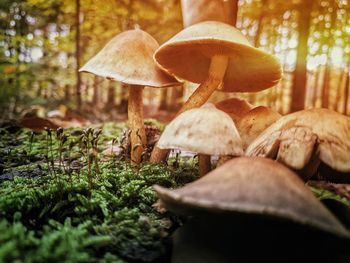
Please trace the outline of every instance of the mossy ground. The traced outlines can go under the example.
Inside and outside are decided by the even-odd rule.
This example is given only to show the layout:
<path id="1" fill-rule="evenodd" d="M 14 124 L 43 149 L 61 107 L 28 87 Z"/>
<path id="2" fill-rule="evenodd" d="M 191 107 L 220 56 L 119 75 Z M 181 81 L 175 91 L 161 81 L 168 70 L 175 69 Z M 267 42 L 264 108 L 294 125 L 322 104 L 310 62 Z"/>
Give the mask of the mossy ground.
<path id="1" fill-rule="evenodd" d="M 45 131 L 37 134 L 23 128 L 15 131 L 0 128 L 0 262 L 159 262 L 167 262 L 170 254 L 169 236 L 182 223 L 182 219 L 170 213 L 161 213 L 153 207 L 157 200 L 152 185 L 157 184 L 167 187 L 178 187 L 196 179 L 197 169 L 195 161 L 183 161 L 171 160 L 168 165 L 157 165 L 146 163 L 139 166 L 132 166 L 123 154 L 118 157 L 106 156 L 101 153 L 109 147 L 108 142 L 118 143 L 125 128 L 125 123 L 118 124 L 108 123 L 83 129 L 69 129 L 62 131 Z M 315 195 L 321 199 L 330 198 L 350 205 L 349 201 L 329 191 L 313 188 Z M 153 121 L 147 123 L 163 128 L 161 124 Z"/>
<path id="2" fill-rule="evenodd" d="M 91 127 L 88 138 L 82 139 L 87 130 L 82 132 L 78 129 L 65 130 L 60 133 L 46 131 L 34 135 L 31 131 L 22 129 L 13 134 L 1 129 L 0 158 L 2 165 L 0 188 L 0 262 L 164 262 L 169 255 L 169 235 L 182 223 L 179 218 L 169 213 L 160 213 L 152 206 L 157 200 L 152 184 L 158 184 L 168 187 L 177 187 L 195 179 L 197 172 L 194 162 L 181 163 L 174 168 L 173 166 L 143 164 L 137 167 L 131 165 L 122 156 L 118 158 L 104 156 L 100 153 L 107 147 L 107 142 L 119 137 L 125 128 L 125 124 L 107 124 L 103 126 Z M 71 169 L 73 162 L 78 164 L 76 169 Z M 97 136 L 98 128 L 102 128 L 102 133 Z M 68 137 L 62 140 L 62 134 Z M 12 177 L 3 175 L 17 175 Z"/>

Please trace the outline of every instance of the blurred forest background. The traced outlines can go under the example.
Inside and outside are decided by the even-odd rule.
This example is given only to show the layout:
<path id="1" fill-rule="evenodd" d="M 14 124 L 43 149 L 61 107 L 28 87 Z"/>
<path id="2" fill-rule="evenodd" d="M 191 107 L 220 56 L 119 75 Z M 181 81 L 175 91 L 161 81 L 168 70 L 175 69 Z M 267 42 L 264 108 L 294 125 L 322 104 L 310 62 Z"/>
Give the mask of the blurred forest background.
<path id="1" fill-rule="evenodd" d="M 112 120 L 125 113 L 127 108 L 127 90 L 119 83 L 102 79 L 88 74 L 78 74 L 77 69 L 96 53 L 114 36 L 122 31 L 138 27 L 150 33 L 161 44 L 183 28 L 180 0 L 0 0 L 0 118 L 13 118 L 22 114 L 29 108 L 40 107 L 49 110 L 60 109 L 64 106 L 92 117 L 97 121 Z M 350 85 L 349 81 L 350 65 L 350 0 L 238 0 L 226 0 L 234 2 L 232 6 L 238 6 L 236 26 L 245 34 L 253 45 L 276 55 L 283 64 L 284 77 L 276 87 L 258 93 L 244 94 L 216 94 L 210 99 L 216 101 L 231 96 L 243 97 L 256 105 L 267 105 L 284 114 L 304 108 L 317 107 L 327 107 L 350 116 Z M 176 111 L 193 89 L 193 85 L 187 83 L 182 87 L 176 87 L 169 89 L 146 89 L 145 94 L 146 115 L 152 116 L 158 112 L 167 111 Z"/>

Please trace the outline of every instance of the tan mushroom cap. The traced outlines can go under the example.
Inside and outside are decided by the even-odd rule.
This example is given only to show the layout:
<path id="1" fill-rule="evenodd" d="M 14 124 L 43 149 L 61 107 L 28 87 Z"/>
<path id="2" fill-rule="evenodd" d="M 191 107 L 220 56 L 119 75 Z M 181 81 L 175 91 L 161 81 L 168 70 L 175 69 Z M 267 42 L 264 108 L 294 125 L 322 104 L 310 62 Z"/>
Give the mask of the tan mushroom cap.
<path id="1" fill-rule="evenodd" d="M 252 109 L 254 108 L 254 106 L 245 100 L 237 98 L 231 98 L 215 103 L 215 107 L 223 111 L 229 115 L 233 119 L 235 123 Z"/>
<path id="2" fill-rule="evenodd" d="M 239 156 L 243 154 L 242 144 L 241 139 L 233 121 L 232 120 L 229 115 L 217 109 L 213 106 L 208 106 L 189 110 L 182 113 L 169 123 L 165 129 L 158 142 L 158 147 L 162 149 L 177 149 L 190 151 L 210 155 L 228 155 Z"/>
<path id="3" fill-rule="evenodd" d="M 339 221 L 316 199 L 311 192 L 298 177 L 295 173 L 279 163 L 266 158 L 252 157 L 239 157 L 231 160 L 205 176 L 181 188 L 173 190 L 168 189 L 158 186 L 154 187 L 158 195 L 162 202 L 169 210 L 180 213 L 193 215 L 201 211 L 216 212 L 233 212 L 257 214 L 261 214 L 289 220 L 302 224 L 310 226 L 332 233 L 343 236 L 348 236 L 349 234 Z"/>
<path id="4" fill-rule="evenodd" d="M 234 24 L 234 21 L 232 1 L 220 0 L 181 0 L 181 3 L 184 28 L 194 24 L 204 21 L 210 21 L 208 20 L 218 21 L 230 24 Z"/>
<path id="5" fill-rule="evenodd" d="M 281 159 L 285 164 L 295 169 L 301 169 L 308 163 L 316 147 L 315 153 L 319 155 L 319 159 L 335 170 L 346 173 L 350 171 L 350 118 L 331 110 L 325 109 L 308 109 L 283 116 L 268 128 L 250 144 L 246 151 L 246 155 L 251 156 L 269 156 L 273 157 L 278 152 L 277 157 Z"/>
<path id="6" fill-rule="evenodd" d="M 179 78 L 187 80 L 196 83 L 201 83 L 205 81 L 208 75 L 208 71 L 212 56 L 217 55 L 222 55 L 229 56 L 229 60 L 223 83 L 222 91 L 231 92 L 253 92 L 263 90 L 271 87 L 277 84 L 281 77 L 281 67 L 276 57 L 251 46 L 248 41 L 242 33 L 234 27 L 224 23 L 211 21 L 207 21 L 193 25 L 183 30 L 165 43 L 156 51 L 154 57 L 159 66 L 169 73 Z"/>
<path id="7" fill-rule="evenodd" d="M 243 143 L 243 148 L 246 149 L 251 142 L 257 137 L 267 128 L 272 124 L 278 120 L 282 115 L 275 111 L 267 107 L 263 106 L 258 106 L 251 110 L 238 120 L 237 124 L 237 128 L 241 136 Z"/>
<path id="8" fill-rule="evenodd" d="M 92 73 L 99 76 L 129 84 L 156 87 L 162 87 L 176 85 L 178 82 L 172 77 L 163 72 L 154 62 L 153 55 L 159 46 L 156 40 L 149 34 L 139 29 L 136 29 L 123 32 L 119 34 L 106 44 L 103 49 L 87 62 L 79 71 Z"/>

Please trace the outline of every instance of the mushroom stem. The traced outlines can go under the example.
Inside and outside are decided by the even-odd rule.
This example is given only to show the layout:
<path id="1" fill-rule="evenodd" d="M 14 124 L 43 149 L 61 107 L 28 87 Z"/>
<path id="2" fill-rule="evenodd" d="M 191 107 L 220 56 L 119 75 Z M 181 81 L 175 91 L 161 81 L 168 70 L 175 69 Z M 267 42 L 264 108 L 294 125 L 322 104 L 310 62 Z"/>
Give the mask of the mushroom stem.
<path id="1" fill-rule="evenodd" d="M 221 55 L 214 55 L 211 60 L 211 61 L 208 73 L 208 78 L 202 83 L 200 85 L 193 93 L 185 103 L 180 110 L 177 115 L 178 115 L 187 110 L 198 107 L 202 106 L 209 98 L 214 91 L 222 85 L 222 81 L 224 77 L 227 68 L 228 62 L 228 57 Z"/>
<path id="2" fill-rule="evenodd" d="M 141 161 L 141 156 L 145 147 L 143 147 L 146 143 L 146 136 L 144 127 L 143 112 L 143 104 L 142 99 L 143 91 L 143 87 L 135 85 L 130 85 L 129 90 L 128 109 L 128 113 L 129 127 L 131 131 L 131 162 L 138 165 Z"/>
<path id="3" fill-rule="evenodd" d="M 168 149 L 161 149 L 157 147 L 157 143 L 152 151 L 150 159 L 151 164 L 152 163 L 158 163 L 165 162 L 166 159 L 168 155 L 170 150 Z"/>
<path id="4" fill-rule="evenodd" d="M 211 166 L 210 155 L 202 154 L 198 154 L 199 173 L 200 178 L 201 177 L 205 175 L 211 171 Z"/>
<path id="5" fill-rule="evenodd" d="M 190 109 L 199 107 L 203 105 L 209 98 L 216 88 L 220 88 L 223 79 L 227 68 L 228 62 L 228 57 L 221 55 L 214 55 L 211 59 L 211 61 L 208 73 L 208 77 L 194 92 L 185 103 L 177 114 L 178 115 L 185 111 Z M 156 144 L 153 150 L 151 155 L 150 162 L 154 163 L 158 163 L 163 162 L 166 158 L 170 150 L 165 150 L 159 149 Z"/>

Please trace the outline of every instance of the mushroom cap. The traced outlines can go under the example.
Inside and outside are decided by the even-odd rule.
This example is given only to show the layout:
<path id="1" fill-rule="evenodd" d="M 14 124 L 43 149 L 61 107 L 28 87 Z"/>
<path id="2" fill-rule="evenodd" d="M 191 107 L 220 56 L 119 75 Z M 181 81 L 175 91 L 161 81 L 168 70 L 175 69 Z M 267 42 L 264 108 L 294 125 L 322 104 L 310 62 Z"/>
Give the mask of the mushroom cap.
<path id="1" fill-rule="evenodd" d="M 321 230 L 342 236 L 348 236 L 349 234 L 339 221 L 317 200 L 296 174 L 284 166 L 272 160 L 266 158 L 252 157 L 240 157 L 233 159 L 201 178 L 181 188 L 173 190 L 164 188 L 156 185 L 154 187 L 163 204 L 170 210 L 179 213 L 192 215 L 201 212 L 232 213 L 238 213 L 264 215 L 292 221 L 303 225 L 307 225 Z"/>
<path id="2" fill-rule="evenodd" d="M 276 57 L 256 48 L 252 47 L 248 41 L 242 33 L 234 27 L 224 23 L 211 21 L 207 21 L 193 25 L 184 29 L 161 46 L 154 55 L 154 57 L 159 66 L 172 75 L 196 83 L 201 83 L 206 80 L 211 59 L 215 55 L 224 55 L 229 57 L 228 66 L 224 77 L 222 91 L 229 92 L 237 92 L 241 91 L 250 92 L 255 92 L 269 88 L 277 84 L 281 77 L 282 69 Z"/>
<path id="3" fill-rule="evenodd" d="M 268 127 L 273 123 L 279 119 L 282 115 L 275 111 L 267 107 L 263 106 L 258 106 L 248 112 L 242 117 L 241 117 L 237 123 L 237 128 L 241 136 L 243 143 L 243 148 L 246 149 L 250 143 L 264 131 Z"/>
<path id="4" fill-rule="evenodd" d="M 181 0 L 181 3 L 184 28 L 200 22 L 205 21 L 213 20 L 214 21 L 218 21 L 230 24 L 234 23 L 234 16 L 230 14 L 235 12 L 229 8 L 230 1 L 220 0 Z"/>
<path id="5" fill-rule="evenodd" d="M 245 100 L 237 98 L 231 98 L 215 103 L 215 107 L 223 111 L 229 115 L 234 121 L 236 124 L 238 120 L 251 110 L 254 106 Z"/>
<path id="6" fill-rule="evenodd" d="M 350 172 L 350 118 L 334 111 L 327 109 L 307 109 L 283 116 L 269 127 L 249 145 L 246 151 L 246 155 L 251 156 L 273 156 L 272 152 L 278 153 L 277 158 L 280 158 L 287 165 L 295 169 L 301 169 L 308 163 L 314 151 L 319 155 L 319 159 L 335 170 L 346 173 Z M 316 151 L 313 149 L 317 147 Z"/>
<path id="7" fill-rule="evenodd" d="M 241 139 L 233 121 L 228 114 L 217 109 L 213 106 L 210 106 L 192 109 L 182 113 L 169 123 L 165 129 L 158 142 L 158 147 L 162 149 L 177 149 L 190 151 L 210 155 L 230 155 L 239 156 L 243 154 L 242 144 Z"/>
<path id="8" fill-rule="evenodd" d="M 103 49 L 87 62 L 79 71 L 92 73 L 96 75 L 128 84 L 155 87 L 162 87 L 174 85 L 178 83 L 175 79 L 164 72 L 156 65 L 153 59 L 153 55 L 159 46 L 156 40 L 149 34 L 139 29 L 124 31 L 116 36 L 105 45 Z"/>

